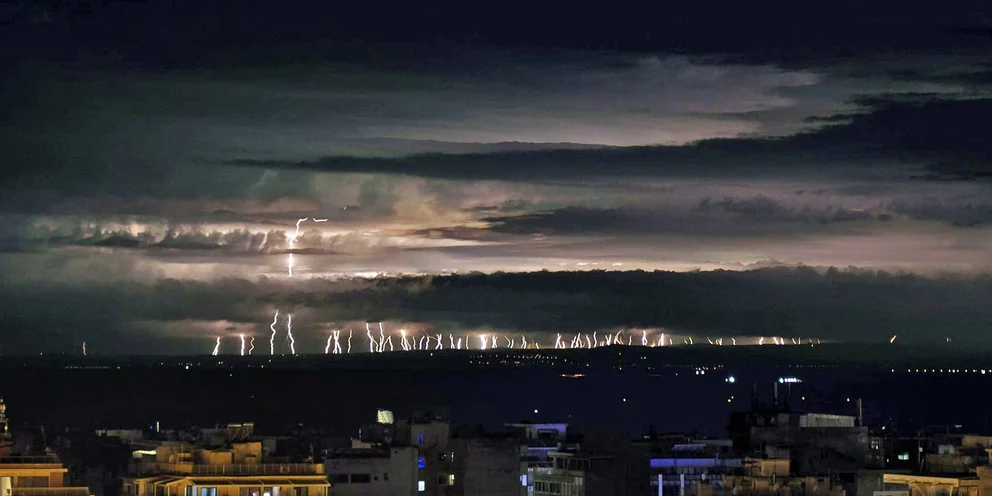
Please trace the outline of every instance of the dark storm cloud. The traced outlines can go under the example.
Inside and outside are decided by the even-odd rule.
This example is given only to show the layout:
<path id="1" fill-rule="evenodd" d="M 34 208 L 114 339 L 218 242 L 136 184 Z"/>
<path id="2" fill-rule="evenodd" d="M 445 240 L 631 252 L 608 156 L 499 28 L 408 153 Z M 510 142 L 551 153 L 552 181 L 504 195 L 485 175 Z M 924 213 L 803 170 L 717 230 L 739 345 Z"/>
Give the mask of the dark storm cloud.
<path id="1" fill-rule="evenodd" d="M 525 331 L 662 325 L 697 333 L 812 335 L 840 339 L 886 339 L 893 333 L 923 342 L 952 331 L 980 343 L 990 288 L 988 275 L 937 277 L 944 269 L 979 275 L 992 267 L 992 173 L 990 4 L 977 0 L 941 6 L 846 1 L 817 4 L 777 1 L 767 5 L 697 2 L 642 8 L 529 5 L 526 9 L 437 9 L 314 2 L 36 2 L 0 5 L 0 90 L 0 316 L 0 344 L 9 349 L 60 349 L 83 336 L 101 350 L 202 352 L 201 334 L 266 331 L 274 308 L 297 312 L 302 332 L 335 322 L 393 318 L 460 330 L 486 326 Z M 819 266 L 899 267 L 933 277 L 854 270 L 821 274 L 806 269 L 697 273 L 512 274 L 357 280 L 352 275 L 593 268 L 738 269 L 803 263 Z M 292 281 L 286 273 L 290 249 L 299 265 Z M 299 218 L 306 220 L 293 247 L 288 238 Z"/>
<path id="2" fill-rule="evenodd" d="M 816 167 L 844 170 L 853 175 L 888 175 L 901 170 L 904 176 L 933 179 L 981 178 L 990 174 L 992 147 L 985 131 L 992 108 L 992 99 L 945 100 L 935 95 L 914 95 L 903 97 L 893 96 L 862 101 L 871 110 L 850 117 L 850 121 L 829 125 L 818 130 L 778 139 L 705 140 L 689 146 L 650 147 L 598 150 L 566 150 L 455 155 L 451 154 L 427 154 L 396 158 L 329 157 L 315 162 L 296 162 L 237 160 L 230 164 L 340 172 L 370 171 L 445 178 L 502 179 L 519 181 L 584 177 L 648 176 L 659 177 L 766 177 L 803 172 L 812 176 Z"/>
<path id="3" fill-rule="evenodd" d="M 27 2 L 6 6 L 0 16 L 21 35 L 30 34 L 50 42 L 28 46 L 34 56 L 67 57 L 75 53 L 65 45 L 74 40 L 93 52 L 111 52 L 132 64 L 157 67 L 193 66 L 233 59 L 239 62 L 312 61 L 335 57 L 369 58 L 368 42 L 474 44 L 505 46 L 709 54 L 736 54 L 751 61 L 808 64 L 812 61 L 845 60 L 862 53 L 949 53 L 978 50 L 987 45 L 992 11 L 985 1 L 969 0 L 940 5 L 843 0 L 821 4 L 801 4 L 777 0 L 744 5 L 733 1 L 705 1 L 658 6 L 630 5 L 614 9 L 570 3 L 529 4 L 521 9 L 429 8 L 388 2 L 371 5 L 349 2 L 292 1 L 280 4 L 232 2 L 154 1 L 141 4 L 92 2 Z M 314 50 L 311 43 L 323 40 L 354 42 L 345 51 Z"/>
<path id="4" fill-rule="evenodd" d="M 669 206 L 643 207 L 630 206 L 607 209 L 571 207 L 543 213 L 487 218 L 492 224 L 491 231 L 503 233 L 559 235 L 621 233 L 644 236 L 655 234 L 687 234 L 705 236 L 742 236 L 783 235 L 800 230 L 803 226 L 816 227 L 836 223 L 873 220 L 878 217 L 870 212 L 841 208 L 814 209 L 808 206 L 792 208 L 765 196 L 760 195 L 750 198 L 726 198 L 719 200 L 705 199 L 694 209 L 681 209 Z"/>
<path id="5" fill-rule="evenodd" d="M 880 342 L 897 333 L 907 342 L 941 341 L 945 336 L 983 347 L 991 311 L 984 303 L 992 292 L 989 276 L 928 277 L 853 269 L 848 271 L 801 269 L 764 269 L 747 272 L 580 272 L 441 276 L 367 280 L 311 280 L 290 286 L 278 281 L 221 280 L 210 283 L 164 280 L 149 285 L 126 283 L 115 286 L 41 288 L 2 286 L 1 308 L 22 327 L 12 335 L 5 334 L 6 350 L 60 349 L 61 344 L 24 331 L 74 326 L 73 336 L 84 336 L 97 349 L 106 348 L 119 338 L 142 343 L 141 352 L 155 352 L 157 342 L 183 343 L 175 352 L 200 352 L 213 335 L 191 324 L 181 333 L 135 335 L 134 322 L 224 321 L 237 325 L 255 335 L 266 335 L 271 312 L 277 307 L 297 314 L 301 329 L 368 320 L 420 322 L 453 332 L 489 328 L 515 332 L 571 332 L 626 328 L 660 328 L 702 336 L 798 336 L 847 341 Z M 314 345 L 327 336 L 303 333 L 297 338 Z"/>

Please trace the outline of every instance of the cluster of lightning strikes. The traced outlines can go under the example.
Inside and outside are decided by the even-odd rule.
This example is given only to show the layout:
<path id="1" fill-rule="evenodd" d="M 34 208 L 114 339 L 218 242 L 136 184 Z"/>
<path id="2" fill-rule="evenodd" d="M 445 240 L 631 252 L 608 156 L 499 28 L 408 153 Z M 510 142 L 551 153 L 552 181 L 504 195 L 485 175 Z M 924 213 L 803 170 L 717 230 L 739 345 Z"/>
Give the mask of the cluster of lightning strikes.
<path id="1" fill-rule="evenodd" d="M 446 339 L 442 333 L 430 333 L 426 330 L 414 331 L 403 329 L 388 332 L 382 322 L 370 321 L 365 323 L 365 342 L 368 353 L 374 353 L 470 349 L 483 350 L 514 349 L 541 349 L 540 343 L 526 335 L 519 335 L 495 333 L 476 333 L 462 338 L 449 333 Z M 665 347 L 675 345 L 675 340 L 665 332 L 656 333 L 645 330 L 633 332 L 620 330 L 615 333 L 606 333 L 601 337 L 598 331 L 568 335 L 556 333 L 553 349 L 589 349 L 613 346 Z M 330 330 L 324 342 L 324 354 L 352 354 L 353 329 L 349 329 L 346 340 L 342 338 L 343 330 Z M 749 338 L 751 344 L 764 345 L 769 340 L 776 345 L 819 345 L 821 340 L 814 338 L 786 338 L 775 336 L 769 338 L 763 337 Z M 240 356 L 252 355 L 254 348 L 254 336 L 240 335 Z M 707 344 L 714 346 L 738 345 L 738 337 L 705 337 Z M 295 338 L 292 331 L 292 315 L 286 314 L 287 339 L 290 354 L 297 355 Z M 270 326 L 270 354 L 275 354 L 275 338 L 279 315 L 277 311 Z M 693 336 L 680 337 L 683 345 L 695 345 Z M 220 337 L 217 337 L 212 354 L 218 355 L 220 347 Z M 399 345 L 394 346 L 393 336 Z M 895 342 L 896 335 L 889 342 Z"/>
<path id="2" fill-rule="evenodd" d="M 541 349 L 540 343 L 521 334 L 518 339 L 514 335 L 481 333 L 467 337 L 457 337 L 449 332 L 447 340 L 447 350 L 473 349 L 471 345 L 473 338 L 479 343 L 474 349 L 485 350 L 495 350 L 500 348 L 517 349 Z M 613 346 L 635 346 L 635 332 L 619 330 L 614 333 L 606 332 L 601 338 L 598 330 L 590 334 L 576 333 L 569 338 L 561 333 L 556 334 L 553 349 L 588 349 Z M 429 334 L 426 330 L 409 332 L 401 328 L 397 333 L 400 351 L 446 350 L 444 337 L 441 333 Z M 395 352 L 392 338 L 394 333 L 386 331 L 382 322 L 370 321 L 365 324 L 368 353 Z M 341 330 L 331 330 L 325 341 L 324 354 L 351 354 L 353 330 L 349 328 L 346 343 L 342 345 Z M 293 233 L 288 239 L 289 249 L 287 260 L 287 277 L 293 278 L 295 265 L 294 256 L 295 246 L 301 235 L 301 225 L 309 220 L 318 223 L 328 222 L 327 218 L 314 218 L 306 217 L 297 219 Z M 640 330 L 639 345 L 645 347 L 673 346 L 675 342 L 672 337 L 661 331 L 657 336 L 647 330 Z M 795 337 L 787 339 L 780 337 L 770 337 L 775 345 L 809 345 L 820 344 L 820 339 Z M 296 342 L 292 329 L 292 313 L 285 315 L 288 348 L 291 355 L 296 355 Z M 280 311 L 276 310 L 270 325 L 270 355 L 276 355 L 276 338 Z M 253 355 L 255 337 L 251 335 L 246 351 L 246 335 L 240 334 L 240 356 Z M 707 343 L 714 346 L 737 345 L 737 337 L 730 337 L 728 344 L 723 337 L 706 337 Z M 218 355 L 220 351 L 221 337 L 217 337 L 211 355 Z M 693 337 L 687 336 L 682 339 L 684 345 L 694 345 Z M 765 345 L 766 337 L 759 337 L 751 343 Z M 374 322 L 378 326 L 377 332 L 371 327 Z M 894 343 L 897 337 L 893 335 L 889 342 Z M 86 346 L 84 342 L 82 354 L 86 355 Z"/>

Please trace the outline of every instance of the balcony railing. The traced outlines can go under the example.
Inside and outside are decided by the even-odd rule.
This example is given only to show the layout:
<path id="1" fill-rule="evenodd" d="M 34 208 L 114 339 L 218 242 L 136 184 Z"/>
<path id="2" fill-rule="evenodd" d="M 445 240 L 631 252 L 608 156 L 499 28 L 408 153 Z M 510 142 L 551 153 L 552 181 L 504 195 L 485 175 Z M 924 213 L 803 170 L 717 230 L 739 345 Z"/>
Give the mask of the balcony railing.
<path id="1" fill-rule="evenodd" d="M 11 496 L 90 496 L 91 493 L 88 487 L 58 487 L 40 488 L 13 488 Z"/>
<path id="2" fill-rule="evenodd" d="M 51 455 L 49 456 L 12 456 L 0 457 L 0 466 L 13 466 L 19 468 L 61 468 L 61 464 L 57 456 Z"/>
<path id="3" fill-rule="evenodd" d="M 148 462 L 132 464 L 132 472 L 138 475 L 169 474 L 178 475 L 312 475 L 320 475 L 324 474 L 323 465 L 310 463 L 246 464 L 198 464 L 190 462 L 170 463 Z"/>

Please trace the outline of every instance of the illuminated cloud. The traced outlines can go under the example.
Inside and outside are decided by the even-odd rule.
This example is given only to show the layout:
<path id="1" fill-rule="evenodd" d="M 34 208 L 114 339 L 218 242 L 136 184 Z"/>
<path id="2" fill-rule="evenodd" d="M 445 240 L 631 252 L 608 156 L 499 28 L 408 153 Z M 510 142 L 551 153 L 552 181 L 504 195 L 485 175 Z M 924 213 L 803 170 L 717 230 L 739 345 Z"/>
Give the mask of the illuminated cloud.
<path id="1" fill-rule="evenodd" d="M 795 294 L 830 302 L 824 283 L 850 283 L 861 297 L 837 296 L 868 324 L 886 322 L 894 308 L 864 309 L 874 295 L 920 309 L 919 322 L 944 319 L 944 308 L 923 303 L 919 287 L 971 301 L 992 266 L 992 154 L 986 130 L 992 102 L 988 37 L 976 2 L 967 9 L 877 6 L 851 2 L 798 9 L 727 4 L 714 9 L 692 4 L 613 15 L 609 10 L 531 8 L 527 15 L 492 13 L 480 18 L 468 13 L 410 8 L 389 19 L 360 7 L 273 12 L 222 2 L 210 7 L 106 5 L 88 12 L 27 4 L 2 11 L 0 54 L 14 70 L 4 72 L 0 128 L 0 263 L 5 339 L 27 348 L 59 349 L 82 332 L 98 350 L 155 350 L 144 334 L 175 338 L 169 351 L 201 351 L 184 340 L 206 333 L 267 331 L 271 310 L 292 308 L 302 346 L 333 323 L 382 318 L 454 330 L 467 327 L 540 331 L 604 314 L 596 325 L 682 326 L 687 332 L 717 331 L 746 319 L 728 310 L 710 320 L 700 317 L 729 304 L 742 281 L 762 285 L 768 295 Z M 695 300 L 662 294 L 668 308 L 641 302 L 654 317 L 634 313 L 626 320 L 576 296 L 556 296 L 566 279 L 582 288 L 605 275 L 505 276 L 527 287 L 506 288 L 506 307 L 479 310 L 476 301 L 504 301 L 473 287 L 467 299 L 413 275 L 634 269 L 726 273 L 656 276 Z M 847 338 L 850 321 L 775 314 L 772 298 L 753 302 L 753 320 L 734 332 L 748 333 L 763 325 Z M 853 267 L 851 274 L 826 277 L 786 267 Z M 625 291 L 608 279 L 597 301 L 612 301 Z M 859 272 L 870 268 L 917 274 L 906 278 Z M 304 219 L 301 234 L 292 247 L 288 241 L 298 219 Z M 294 257 L 294 284 L 285 279 L 289 253 Z M 899 329 L 900 341 L 926 337 Z"/>

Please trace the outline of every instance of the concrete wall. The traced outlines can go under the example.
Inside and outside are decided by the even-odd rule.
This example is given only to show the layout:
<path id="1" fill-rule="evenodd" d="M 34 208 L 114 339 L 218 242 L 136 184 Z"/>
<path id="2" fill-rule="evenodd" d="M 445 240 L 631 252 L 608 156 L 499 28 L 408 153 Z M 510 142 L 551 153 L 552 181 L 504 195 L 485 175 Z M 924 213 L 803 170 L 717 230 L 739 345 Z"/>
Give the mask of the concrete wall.
<path id="1" fill-rule="evenodd" d="M 333 455 L 324 462 L 325 472 L 332 483 L 331 494 L 336 495 L 366 495 L 405 496 L 417 494 L 417 449 L 412 447 L 395 447 L 377 457 L 334 457 Z M 335 483 L 335 475 L 368 474 L 371 482 L 365 483 L 357 482 Z"/>
<path id="2" fill-rule="evenodd" d="M 452 494 L 479 496 L 500 496 L 517 494 L 520 489 L 520 441 L 514 437 L 507 438 L 489 438 L 457 439 L 453 440 L 451 446 L 455 454 L 455 461 L 452 469 L 455 474 L 455 483 L 452 490 Z"/>

